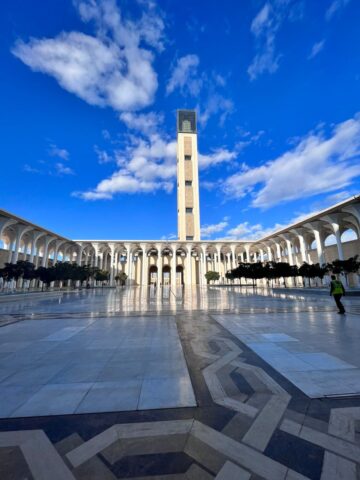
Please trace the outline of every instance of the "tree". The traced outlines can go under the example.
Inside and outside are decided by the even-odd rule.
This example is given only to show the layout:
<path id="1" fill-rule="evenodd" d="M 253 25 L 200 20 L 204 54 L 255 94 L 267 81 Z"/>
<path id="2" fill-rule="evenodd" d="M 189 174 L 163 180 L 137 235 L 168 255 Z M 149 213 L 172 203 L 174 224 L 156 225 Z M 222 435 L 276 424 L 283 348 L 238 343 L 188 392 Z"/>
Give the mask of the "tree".
<path id="1" fill-rule="evenodd" d="M 299 267 L 298 272 L 301 277 L 302 277 L 303 281 L 303 285 L 305 288 L 305 278 L 308 279 L 308 284 L 310 288 L 310 279 L 313 278 L 313 269 L 311 268 L 312 266 L 305 262 Z"/>
<path id="2" fill-rule="evenodd" d="M 332 271 L 335 274 L 339 274 L 343 273 L 345 274 L 346 282 L 347 286 L 348 284 L 348 274 L 351 273 L 356 273 L 358 272 L 360 267 L 360 263 L 358 260 L 358 255 L 353 256 L 355 257 L 350 257 L 349 259 L 345 260 L 335 260 L 332 264 L 328 265 L 328 269 Z"/>
<path id="3" fill-rule="evenodd" d="M 206 280 L 208 285 L 211 281 L 215 281 L 219 280 L 220 276 L 218 272 L 212 271 L 208 271 L 205 275 Z"/>
<path id="4" fill-rule="evenodd" d="M 108 280 L 109 278 L 109 273 L 107 271 L 103 270 L 99 270 L 95 275 L 95 280 L 98 281 L 103 282 Z"/>
<path id="5" fill-rule="evenodd" d="M 45 284 L 48 289 L 51 283 L 52 282 L 56 280 L 56 268 L 54 267 L 49 267 L 47 268 L 42 266 L 37 268 L 35 273 L 37 278 L 42 282 L 43 282 L 42 289 L 43 291 L 44 285 Z"/>
<path id="6" fill-rule="evenodd" d="M 236 278 L 234 274 L 233 275 L 233 270 L 229 271 L 227 271 L 225 275 L 225 277 L 229 280 L 231 280 L 233 282 L 234 279 Z"/>
<path id="7" fill-rule="evenodd" d="M 115 276 L 115 281 L 120 283 L 121 286 L 124 286 L 128 277 L 126 273 L 124 272 L 119 272 L 121 273 Z"/>

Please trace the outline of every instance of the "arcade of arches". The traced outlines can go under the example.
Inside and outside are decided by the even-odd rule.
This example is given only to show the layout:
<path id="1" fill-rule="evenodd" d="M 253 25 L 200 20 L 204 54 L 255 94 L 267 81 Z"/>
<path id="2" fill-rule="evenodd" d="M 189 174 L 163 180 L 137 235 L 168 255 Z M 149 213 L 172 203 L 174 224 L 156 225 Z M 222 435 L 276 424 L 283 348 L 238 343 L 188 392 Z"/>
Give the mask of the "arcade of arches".
<path id="1" fill-rule="evenodd" d="M 256 241 L 111 241 L 89 240 L 73 241 L 42 228 L 1 209 L 0 212 L 0 266 L 7 262 L 15 263 L 20 259 L 26 259 L 38 266 L 46 266 L 57 261 L 75 261 L 81 265 L 85 264 L 95 266 L 110 272 L 110 284 L 114 285 L 116 276 L 121 272 L 126 272 L 129 285 L 206 285 L 205 273 L 210 270 L 220 272 L 220 283 L 225 283 L 225 273 L 234 268 L 241 260 L 249 262 L 275 260 L 300 265 L 304 262 L 322 264 L 338 259 L 345 259 L 360 253 L 360 197 L 354 197 L 306 218 L 301 221 Z M 354 275 L 353 283 L 358 282 Z"/>

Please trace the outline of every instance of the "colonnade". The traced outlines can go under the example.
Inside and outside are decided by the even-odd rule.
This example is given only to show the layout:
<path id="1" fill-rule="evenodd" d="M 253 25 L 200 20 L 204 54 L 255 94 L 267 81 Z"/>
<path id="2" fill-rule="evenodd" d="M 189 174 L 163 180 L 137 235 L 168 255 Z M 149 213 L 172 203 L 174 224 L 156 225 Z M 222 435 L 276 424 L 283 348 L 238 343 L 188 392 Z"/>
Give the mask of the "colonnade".
<path id="1" fill-rule="evenodd" d="M 122 272 L 126 273 L 128 285 L 145 285 L 156 284 L 183 285 L 206 284 L 205 274 L 209 271 L 219 272 L 220 278 L 219 283 L 226 283 L 226 272 L 235 268 L 239 262 L 264 262 L 273 260 L 287 262 L 292 265 L 300 265 L 304 262 L 325 264 L 336 259 L 345 259 L 360 253 L 360 197 L 353 198 L 306 218 L 255 241 L 226 240 L 220 241 L 126 241 L 70 240 L 0 209 L 0 268 L 7 262 L 16 263 L 19 259 L 31 261 L 36 267 L 49 265 L 61 261 L 76 262 L 80 265 L 90 265 L 109 272 L 111 285 L 116 284 L 116 277 Z M 353 236 L 350 238 L 345 236 L 351 231 Z"/>

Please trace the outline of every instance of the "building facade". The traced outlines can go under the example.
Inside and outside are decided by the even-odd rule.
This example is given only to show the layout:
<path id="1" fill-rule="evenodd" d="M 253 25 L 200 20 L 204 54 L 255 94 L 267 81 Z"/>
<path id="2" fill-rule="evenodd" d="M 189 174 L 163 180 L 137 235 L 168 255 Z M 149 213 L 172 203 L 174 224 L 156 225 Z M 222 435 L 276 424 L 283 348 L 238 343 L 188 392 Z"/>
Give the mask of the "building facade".
<path id="1" fill-rule="evenodd" d="M 19 259 L 31 261 L 37 266 L 47 266 L 58 261 L 69 261 L 94 266 L 109 272 L 111 285 L 115 285 L 115 277 L 124 271 L 127 275 L 129 285 L 206 285 L 205 273 L 209 271 L 220 272 L 220 283 L 226 282 L 225 273 L 236 267 L 239 262 L 260 262 L 275 260 L 300 265 L 304 262 L 322 264 L 338 259 L 344 259 L 360 254 L 360 196 L 355 196 L 322 211 L 314 213 L 298 222 L 255 241 L 238 240 L 230 241 L 202 241 L 200 237 L 200 212 L 196 115 L 194 111 L 180 110 L 177 114 L 177 197 L 178 241 L 138 240 L 71 240 L 27 221 L 4 210 L 0 210 L 0 268 L 7 262 L 14 263 Z M 355 276 L 352 283 L 357 283 Z M 352 234 L 349 240 L 349 230 Z"/>

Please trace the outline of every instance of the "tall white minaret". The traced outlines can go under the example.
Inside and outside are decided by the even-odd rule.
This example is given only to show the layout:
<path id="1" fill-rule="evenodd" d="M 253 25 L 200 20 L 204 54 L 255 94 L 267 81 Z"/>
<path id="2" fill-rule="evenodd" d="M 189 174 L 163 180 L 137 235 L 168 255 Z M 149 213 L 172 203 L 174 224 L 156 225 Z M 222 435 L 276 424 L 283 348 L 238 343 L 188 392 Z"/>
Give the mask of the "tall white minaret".
<path id="1" fill-rule="evenodd" d="M 199 198 L 198 161 L 196 114 L 194 110 L 177 110 L 177 196 L 178 218 L 178 239 L 182 241 L 200 241 L 200 221 Z"/>

